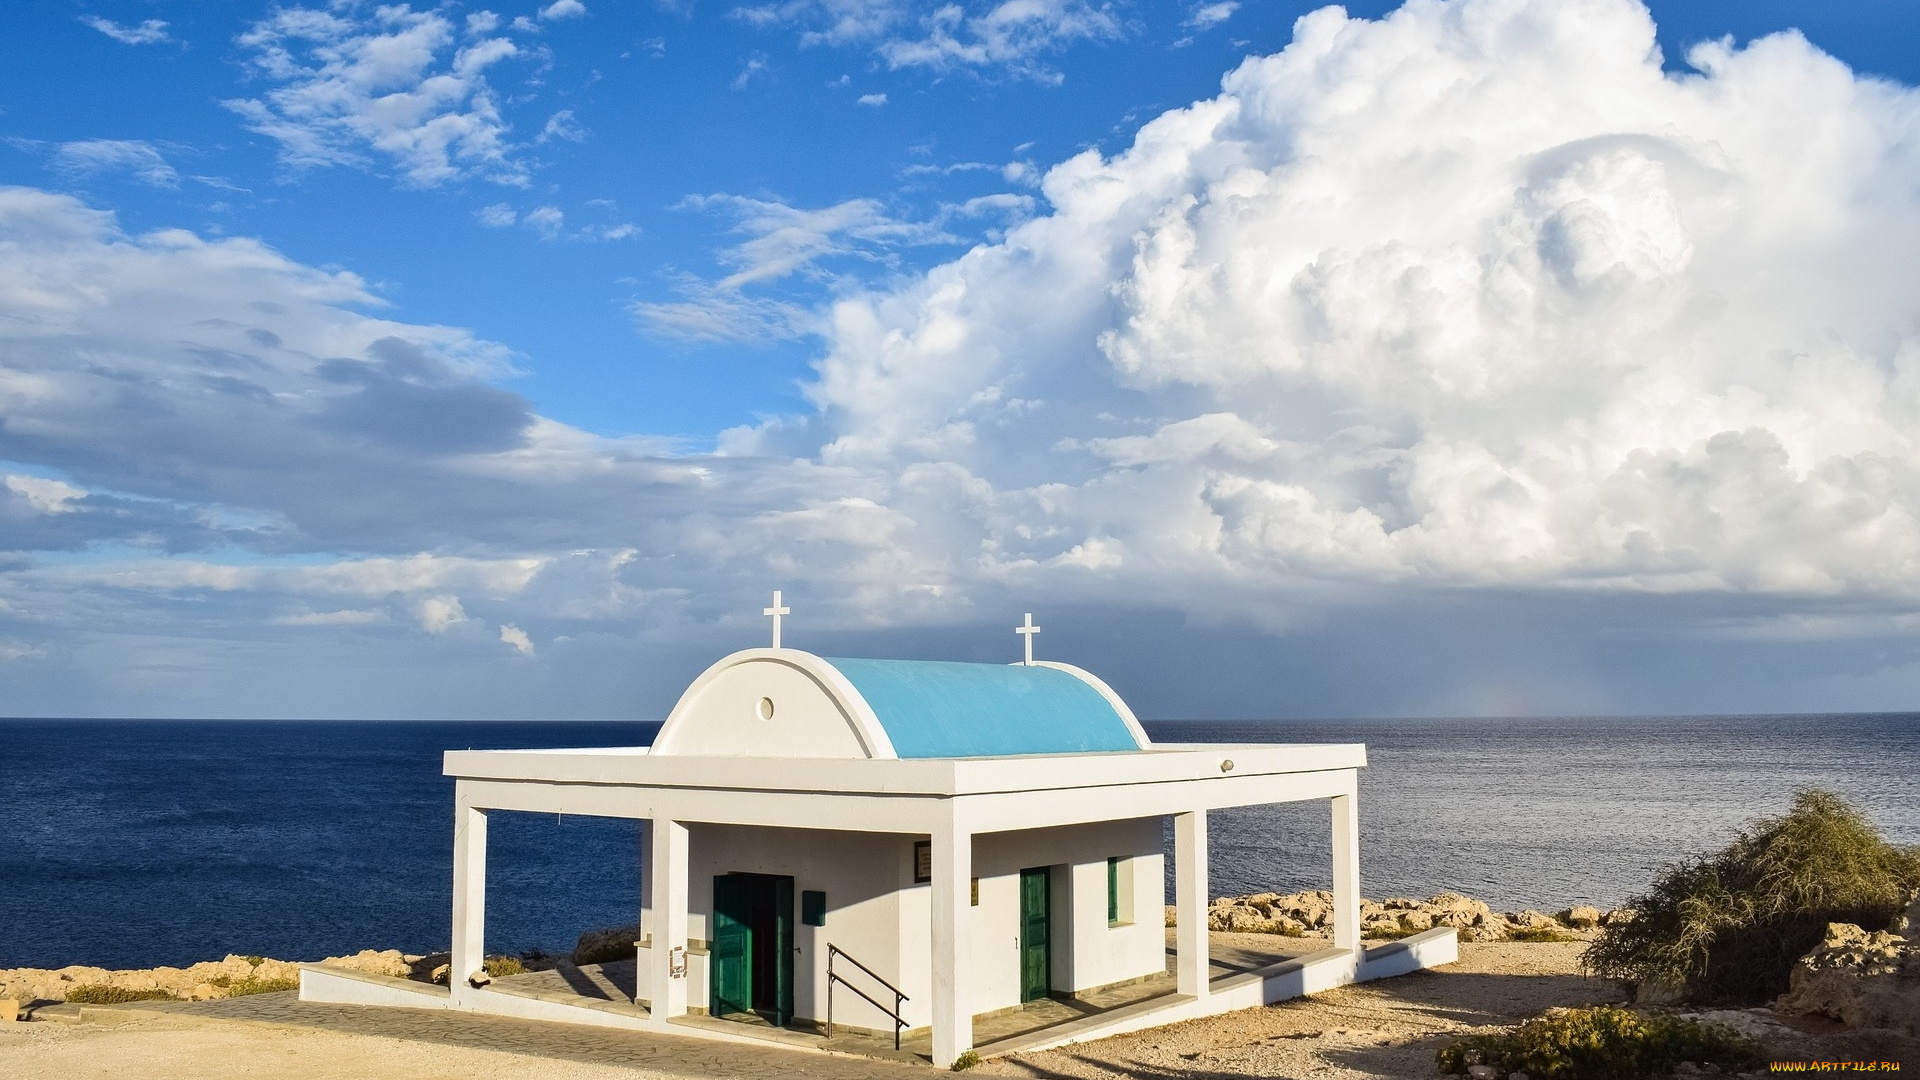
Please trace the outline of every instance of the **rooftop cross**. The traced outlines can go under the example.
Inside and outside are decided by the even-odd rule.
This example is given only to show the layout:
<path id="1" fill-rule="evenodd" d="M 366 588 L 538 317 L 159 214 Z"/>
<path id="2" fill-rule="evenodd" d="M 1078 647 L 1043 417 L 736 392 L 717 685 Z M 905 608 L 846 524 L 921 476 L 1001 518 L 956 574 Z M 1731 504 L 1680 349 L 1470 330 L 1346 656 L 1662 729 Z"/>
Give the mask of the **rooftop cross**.
<path id="1" fill-rule="evenodd" d="M 778 590 L 774 590 L 772 598 L 772 606 L 763 609 L 763 615 L 772 617 L 772 648 L 777 649 L 781 648 L 781 617 L 790 614 L 792 609 L 782 606 L 782 593 Z"/>
<path id="2" fill-rule="evenodd" d="M 1034 625 L 1032 621 L 1032 613 L 1025 613 L 1024 624 L 1015 628 L 1015 632 L 1023 636 L 1024 641 L 1025 665 L 1032 666 L 1034 662 L 1033 657 L 1033 636 L 1041 631 L 1041 627 Z"/>

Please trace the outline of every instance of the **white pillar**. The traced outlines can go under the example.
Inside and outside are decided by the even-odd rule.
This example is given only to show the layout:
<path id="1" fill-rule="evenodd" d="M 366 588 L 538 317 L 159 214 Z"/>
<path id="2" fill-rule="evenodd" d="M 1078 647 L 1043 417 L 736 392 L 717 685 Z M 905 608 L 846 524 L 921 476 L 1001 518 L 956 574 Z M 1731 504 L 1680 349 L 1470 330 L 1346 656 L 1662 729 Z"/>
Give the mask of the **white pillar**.
<path id="1" fill-rule="evenodd" d="M 943 1069 L 972 1046 L 970 905 L 972 835 L 949 816 L 931 836 L 932 976 L 931 1011 L 932 1064 Z"/>
<path id="2" fill-rule="evenodd" d="M 456 791 L 453 866 L 452 938 L 448 981 L 453 1001 L 460 1004 L 475 992 L 466 980 L 484 966 L 487 818 L 485 810 L 468 805 L 461 792 Z"/>
<path id="3" fill-rule="evenodd" d="M 1208 852 L 1207 811 L 1203 809 L 1175 815 L 1176 972 L 1178 993 L 1204 999 L 1209 991 L 1209 943 L 1207 927 L 1209 857 Z"/>
<path id="4" fill-rule="evenodd" d="M 688 942 L 688 829 L 684 823 L 660 816 L 650 820 L 648 830 L 650 854 L 647 870 L 650 886 L 652 924 L 651 928 L 650 1015 L 654 1025 L 664 1027 L 671 1018 L 687 1014 L 688 1002 L 685 950 Z M 673 973 L 676 954 L 683 960 L 679 975 Z"/>
<path id="5" fill-rule="evenodd" d="M 1360 898 L 1357 805 L 1357 792 L 1331 798 L 1331 834 L 1333 867 L 1334 925 L 1334 946 L 1339 949 L 1356 950 L 1360 947 Z"/>

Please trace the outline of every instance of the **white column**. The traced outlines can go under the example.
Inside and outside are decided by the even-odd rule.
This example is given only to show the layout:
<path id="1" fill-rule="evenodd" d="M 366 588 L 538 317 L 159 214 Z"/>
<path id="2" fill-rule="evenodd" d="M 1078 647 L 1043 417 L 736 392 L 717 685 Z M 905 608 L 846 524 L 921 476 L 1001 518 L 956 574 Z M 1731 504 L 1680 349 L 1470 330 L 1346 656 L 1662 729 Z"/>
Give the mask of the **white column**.
<path id="1" fill-rule="evenodd" d="M 971 975 L 971 941 L 969 932 L 972 835 L 955 821 L 950 813 L 931 836 L 932 976 L 931 1015 L 932 1065 L 943 1069 L 972 1046 Z"/>
<path id="2" fill-rule="evenodd" d="M 1203 809 L 1175 815 L 1176 972 L 1178 993 L 1203 998 L 1209 993 L 1209 943 L 1207 927 L 1209 857 L 1208 853 L 1207 812 Z"/>
<path id="3" fill-rule="evenodd" d="M 460 1004 L 474 993 L 467 980 L 470 976 L 484 967 L 487 818 L 485 810 L 468 805 L 463 793 L 457 790 L 455 802 L 456 817 L 454 834 L 452 936 L 448 981 L 453 1001 Z"/>
<path id="4" fill-rule="evenodd" d="M 1356 950 L 1360 945 L 1360 903 L 1357 798 L 1357 792 L 1333 797 L 1331 801 L 1331 832 L 1333 871 L 1334 920 L 1334 946 L 1339 949 Z"/>
<path id="5" fill-rule="evenodd" d="M 687 1015 L 688 982 L 684 965 L 677 976 L 672 972 L 676 949 L 684 951 L 688 942 L 688 829 L 684 823 L 660 816 L 650 820 L 648 829 L 650 853 L 647 869 L 650 886 L 652 924 L 651 928 L 650 1017 L 654 1024 L 663 1028 L 672 1017 Z"/>

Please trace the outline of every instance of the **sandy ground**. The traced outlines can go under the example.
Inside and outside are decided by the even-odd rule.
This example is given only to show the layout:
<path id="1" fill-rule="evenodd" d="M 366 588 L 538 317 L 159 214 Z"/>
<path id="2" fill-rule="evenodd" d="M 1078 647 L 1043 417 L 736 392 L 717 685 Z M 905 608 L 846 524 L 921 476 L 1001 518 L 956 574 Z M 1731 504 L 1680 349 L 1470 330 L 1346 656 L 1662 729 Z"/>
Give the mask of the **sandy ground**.
<path id="1" fill-rule="evenodd" d="M 1055 1078 L 1139 1078 L 1143 1080 L 1217 1080 L 1250 1076 L 1332 1080 L 1435 1077 L 1435 1050 L 1456 1034 L 1514 1023 L 1550 1008 L 1621 1000 L 1616 985 L 1576 974 L 1580 944 L 1491 943 L 1461 945 L 1462 961 L 1439 970 L 1328 992 L 1308 999 L 985 1064 L 974 1074 Z M 265 1024 L 190 1022 L 158 1017 L 113 1024 L 0 1024 L 0 1075 L 17 1080 L 123 1080 L 207 1080 L 292 1076 L 323 1080 L 570 1080 L 577 1077 L 730 1077 L 741 1073 L 693 1050 L 646 1068 Z M 1920 1068 L 1920 1045 L 1909 1040 L 1831 1030 L 1834 1025 L 1803 1024 L 1809 1031 L 1784 1033 L 1780 1051 L 1798 1058 L 1899 1060 Z M 933 1075 L 930 1069 L 806 1056 L 803 1073 L 814 1076 L 894 1074 L 904 1077 Z M 800 1075 L 784 1065 L 761 1075 Z"/>
<path id="2" fill-rule="evenodd" d="M 673 1074 L 602 1064 L 592 1064 L 371 1036 L 253 1024 L 190 1024 L 160 1019 L 117 1024 L 18 1023 L 0 1026 L 0 1075 L 17 1080 L 257 1080 L 269 1077 L 300 1077 L 306 1080 L 576 1080 L 613 1077 L 653 1080 Z"/>

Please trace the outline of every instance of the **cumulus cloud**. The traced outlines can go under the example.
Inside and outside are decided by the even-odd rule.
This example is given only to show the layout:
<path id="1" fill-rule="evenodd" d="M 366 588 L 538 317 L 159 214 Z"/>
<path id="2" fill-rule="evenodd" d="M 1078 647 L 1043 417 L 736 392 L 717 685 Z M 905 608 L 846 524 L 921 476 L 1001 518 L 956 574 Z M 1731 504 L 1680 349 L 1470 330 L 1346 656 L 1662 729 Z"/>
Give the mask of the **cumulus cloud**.
<path id="1" fill-rule="evenodd" d="M 522 627 L 550 664 L 592 627 L 646 627 L 664 640 L 759 609 L 740 593 L 778 585 L 807 600 L 811 625 L 878 626 L 971 619 L 1006 600 L 1170 610 L 1195 623 L 1279 626 L 1301 609 L 1423 595 L 1524 597 L 1601 612 L 1652 611 L 1710 634 L 1761 615 L 1832 636 L 1836 619 L 1906 629 L 1920 603 L 1920 299 L 1910 287 L 1920 240 L 1920 93 L 1856 75 L 1794 34 L 1696 47 L 1685 72 L 1664 71 L 1647 11 L 1628 0 L 1419 0 L 1378 21 L 1326 9 L 1302 18 L 1285 50 L 1243 62 L 1213 97 L 1159 116 L 1111 158 L 1089 150 L 1047 170 L 1030 205 L 1003 199 L 942 213 L 1006 216 L 1005 233 L 921 274 L 902 271 L 891 255 L 947 232 L 860 200 L 814 209 L 724 195 L 690 200 L 739 230 L 713 279 L 691 279 L 680 304 L 635 309 L 661 331 L 725 339 L 756 323 L 805 327 L 821 341 L 806 414 L 723 432 L 718 454 L 691 454 L 665 440 L 601 438 L 543 418 L 505 388 L 514 357 L 464 331 L 381 319 L 378 296 L 354 276 L 298 265 L 253 241 L 120 232 L 109 216 L 43 191 L 0 190 L 0 464 L 77 491 L 0 487 L 0 513 L 15 553 L 107 547 L 126 557 L 33 561 L 0 574 L 0 638 L 39 642 L 81 626 L 127 626 L 213 598 L 262 627 L 295 612 L 383 611 L 386 619 L 330 633 L 398 634 L 422 623 L 428 600 L 458 597 L 461 626 Z M 448 630 L 418 647 L 499 651 L 492 634 Z M 788 282 L 826 280 L 832 300 L 817 309 L 779 290 Z"/>
<path id="2" fill-rule="evenodd" d="M 168 22 L 156 19 L 148 19 L 135 26 L 124 26 L 105 18 L 97 16 L 81 17 L 82 22 L 113 39 L 127 45 L 142 45 L 168 42 L 172 39 L 167 31 Z"/>
<path id="3" fill-rule="evenodd" d="M 950 557 L 1012 575 L 1081 572 L 1231 607 L 1233 590 L 1315 580 L 1551 588 L 1920 597 L 1920 460 L 1912 423 L 1920 403 L 1920 303 L 1905 286 L 1920 235 L 1914 159 L 1920 104 L 1910 89 L 1856 77 L 1795 34 L 1696 47 L 1686 74 L 1664 73 L 1646 9 L 1625 0 L 1415 2 L 1377 22 L 1326 9 L 1301 19 L 1290 47 L 1232 71 L 1219 96 L 1161 116 L 1111 160 L 1089 151 L 1052 169 L 1042 186 L 1053 210 L 901 289 L 838 301 L 813 396 L 825 416 L 823 460 L 891 471 L 890 507 L 914 517 L 937 504 L 969 507 Z"/>
<path id="4" fill-rule="evenodd" d="M 888 101 L 888 95 L 884 93 L 867 93 L 859 96 L 856 100 L 856 104 L 876 108 L 886 105 Z"/>
<path id="5" fill-rule="evenodd" d="M 858 46 L 872 49 L 891 69 L 917 68 L 997 71 L 1057 83 L 1062 77 L 1046 65 L 1044 58 L 1076 43 L 1117 39 L 1126 31 L 1123 23 L 1110 7 L 1077 0 L 1004 0 L 988 4 L 918 3 L 907 0 L 791 0 L 735 9 L 735 18 L 761 28 L 798 30 L 801 46 Z"/>
<path id="6" fill-rule="evenodd" d="M 581 0 L 556 0 L 539 10 L 539 16 L 542 20 L 553 21 L 586 16 L 588 10 Z"/>
<path id="7" fill-rule="evenodd" d="M 50 159 L 54 168 L 70 176 L 79 177 L 108 172 L 126 172 L 142 182 L 156 187 L 173 188 L 179 185 L 179 175 L 157 148 L 144 141 L 92 139 L 67 142 L 58 145 Z"/>
<path id="8" fill-rule="evenodd" d="M 500 625 L 498 629 L 499 639 L 502 643 L 512 648 L 522 656 L 532 656 L 535 651 L 533 643 L 527 633 L 514 624 L 508 623 Z"/>
<path id="9" fill-rule="evenodd" d="M 440 635 L 469 620 L 458 597 L 450 595 L 428 596 L 420 601 L 418 610 L 420 626 L 430 634 Z"/>
<path id="10" fill-rule="evenodd" d="M 472 177 L 520 187 L 527 183 L 529 169 L 518 157 L 486 70 L 521 51 L 508 37 L 488 36 L 498 23 L 468 18 L 463 41 L 449 15 L 441 10 L 416 11 L 404 3 L 370 9 L 336 4 L 326 8 L 280 7 L 237 39 L 255 76 L 276 86 L 259 96 L 225 101 L 252 131 L 277 140 L 282 163 L 296 169 L 389 163 L 408 186 L 433 187 Z"/>

